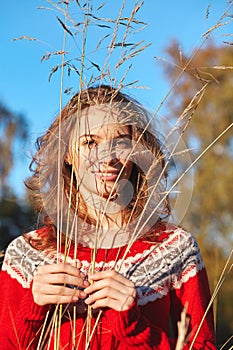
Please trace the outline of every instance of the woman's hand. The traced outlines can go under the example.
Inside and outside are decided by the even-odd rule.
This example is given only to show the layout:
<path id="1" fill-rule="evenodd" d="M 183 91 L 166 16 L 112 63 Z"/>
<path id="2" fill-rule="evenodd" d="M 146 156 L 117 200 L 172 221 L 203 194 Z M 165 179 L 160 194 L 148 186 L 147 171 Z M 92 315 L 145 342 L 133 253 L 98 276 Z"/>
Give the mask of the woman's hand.
<path id="1" fill-rule="evenodd" d="M 81 266 L 81 262 L 79 260 L 76 268 L 66 263 L 55 264 L 39 266 L 36 274 L 33 280 L 32 288 L 32 292 L 34 299 L 35 303 L 39 305 L 56 304 L 66 304 L 72 302 L 77 302 L 79 298 L 84 298 L 88 295 L 81 290 L 76 288 L 83 288 L 89 286 L 89 282 L 84 280 L 85 276 L 80 270 Z"/>
<path id="2" fill-rule="evenodd" d="M 109 270 L 95 273 L 94 275 L 90 276 L 90 280 L 94 282 L 83 291 L 90 296 L 85 300 L 85 304 L 91 305 L 94 309 L 104 307 L 108 307 L 113 309 L 119 311 L 127 310 L 134 301 L 136 296 L 136 289 L 134 285 L 131 281 L 127 279 L 119 273 L 114 270 Z"/>

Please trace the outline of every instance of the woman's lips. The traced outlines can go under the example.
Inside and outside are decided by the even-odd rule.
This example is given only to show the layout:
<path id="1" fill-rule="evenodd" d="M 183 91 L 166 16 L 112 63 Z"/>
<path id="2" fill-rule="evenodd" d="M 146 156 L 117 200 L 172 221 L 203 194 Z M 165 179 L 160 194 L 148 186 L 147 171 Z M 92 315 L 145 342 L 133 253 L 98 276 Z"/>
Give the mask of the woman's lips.
<path id="1" fill-rule="evenodd" d="M 118 179 L 119 171 L 109 171 L 107 172 L 97 172 L 95 173 L 95 177 L 101 180 L 106 181 L 116 181 L 117 177 Z"/>

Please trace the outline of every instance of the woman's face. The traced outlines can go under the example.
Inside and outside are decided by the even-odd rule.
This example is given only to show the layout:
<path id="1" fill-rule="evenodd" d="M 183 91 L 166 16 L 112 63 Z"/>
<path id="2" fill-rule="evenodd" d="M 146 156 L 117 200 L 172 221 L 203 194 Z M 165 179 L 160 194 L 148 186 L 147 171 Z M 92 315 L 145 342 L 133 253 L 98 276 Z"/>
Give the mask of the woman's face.
<path id="1" fill-rule="evenodd" d="M 120 122 L 119 111 L 112 109 L 111 111 L 105 106 L 93 106 L 82 111 L 79 126 L 79 132 L 74 133 L 72 143 L 72 162 L 81 194 L 86 191 L 91 194 L 97 194 L 104 198 L 114 198 L 117 193 L 121 193 L 130 177 L 132 170 L 133 164 L 128 158 L 132 148 L 132 142 L 129 127 Z"/>

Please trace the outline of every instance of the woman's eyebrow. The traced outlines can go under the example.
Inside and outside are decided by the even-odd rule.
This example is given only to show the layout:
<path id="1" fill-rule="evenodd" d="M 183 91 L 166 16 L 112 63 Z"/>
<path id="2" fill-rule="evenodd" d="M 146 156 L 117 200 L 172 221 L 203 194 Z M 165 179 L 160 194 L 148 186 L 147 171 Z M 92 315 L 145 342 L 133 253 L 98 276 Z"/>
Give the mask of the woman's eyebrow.
<path id="1" fill-rule="evenodd" d="M 123 138 L 127 138 L 131 139 L 131 135 L 129 134 L 118 134 L 120 135 L 116 135 L 114 138 L 114 139 Z"/>
<path id="2" fill-rule="evenodd" d="M 81 134 L 80 139 L 83 138 L 99 138 L 99 136 L 95 134 L 91 134 L 89 133 L 87 134 L 82 135 Z"/>
<path id="3" fill-rule="evenodd" d="M 83 138 L 88 138 L 99 139 L 103 139 L 103 137 L 98 136 L 100 135 L 94 134 L 88 134 L 90 133 L 82 135 L 81 134 L 80 139 Z M 128 134 L 122 133 L 123 134 L 118 133 L 120 134 L 114 136 L 113 139 L 126 138 L 131 139 L 131 135 L 127 133 Z"/>

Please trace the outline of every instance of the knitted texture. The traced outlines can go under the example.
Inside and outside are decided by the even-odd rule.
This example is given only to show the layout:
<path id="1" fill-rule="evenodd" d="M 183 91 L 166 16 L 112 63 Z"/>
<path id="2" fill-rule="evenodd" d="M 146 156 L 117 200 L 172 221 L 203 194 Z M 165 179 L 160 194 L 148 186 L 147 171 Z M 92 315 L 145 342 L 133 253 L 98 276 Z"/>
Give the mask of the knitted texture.
<path id="1" fill-rule="evenodd" d="M 108 249 L 98 249 L 95 266 L 96 271 L 106 270 L 114 268 L 135 284 L 137 292 L 137 299 L 129 309 L 121 312 L 110 309 L 103 309 L 97 325 L 95 323 L 100 311 L 94 310 L 92 321 L 92 328 L 96 325 L 91 342 L 91 350 L 138 349 L 144 350 L 151 349 L 164 350 L 173 349 L 176 340 L 169 337 L 169 318 L 173 327 L 173 333 L 176 338 L 177 323 L 185 303 L 188 302 L 188 314 L 190 318 L 189 341 L 185 346 L 187 350 L 201 320 L 210 299 L 209 287 L 205 270 L 198 246 L 193 236 L 180 228 L 171 226 L 148 240 L 142 239 L 135 241 L 125 256 L 126 246 Z M 34 303 L 31 289 L 35 272 L 39 265 L 56 263 L 57 255 L 47 251 L 40 252 L 31 247 L 22 236 L 14 240 L 8 247 L 0 276 L 0 285 L 1 305 L 0 324 L 5 326 L 0 328 L 0 349 L 6 350 L 17 349 L 36 349 L 43 328 L 47 332 L 43 339 L 47 341 L 47 345 L 43 344 L 39 349 L 54 349 L 54 335 L 57 329 L 52 322 L 56 306 L 46 306 L 42 307 Z M 63 315 L 60 330 L 60 349 L 72 349 L 72 342 L 75 343 L 75 349 L 85 349 L 85 336 L 86 304 L 80 299 L 77 303 L 63 306 Z M 194 349 L 216 349 L 214 342 L 212 314 L 209 312 L 196 339 Z M 82 270 L 85 274 L 89 271 L 93 249 L 79 245 L 75 253 L 73 245 L 65 261 L 73 265 L 75 254 L 82 263 Z M 39 237 L 44 231 L 42 229 L 28 233 L 28 237 Z M 59 261 L 64 262 L 64 254 L 59 254 Z M 76 320 L 74 328 L 73 319 L 74 311 Z"/>

